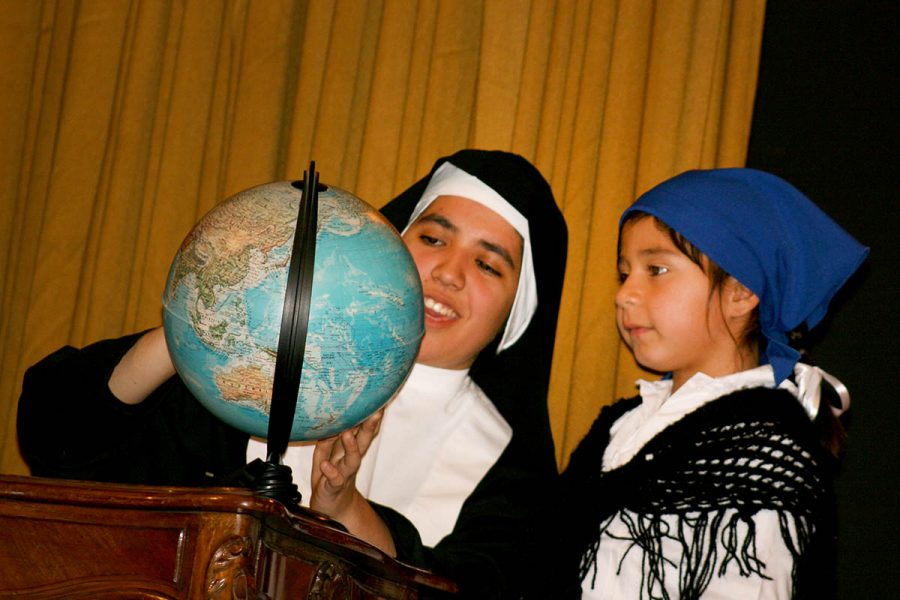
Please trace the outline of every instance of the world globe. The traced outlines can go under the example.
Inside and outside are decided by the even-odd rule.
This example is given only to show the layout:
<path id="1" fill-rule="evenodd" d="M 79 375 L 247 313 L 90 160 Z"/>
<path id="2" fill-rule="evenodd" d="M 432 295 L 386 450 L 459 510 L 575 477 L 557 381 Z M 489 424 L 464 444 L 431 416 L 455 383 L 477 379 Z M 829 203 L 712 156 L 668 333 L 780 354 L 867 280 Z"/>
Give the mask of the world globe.
<path id="1" fill-rule="evenodd" d="M 184 240 L 171 265 L 163 297 L 163 324 L 169 351 L 178 374 L 195 397 L 214 415 L 241 431 L 263 438 L 267 436 L 279 335 L 301 193 L 291 182 L 274 182 L 239 192 L 215 207 L 198 222 Z M 412 367 L 424 333 L 424 306 L 420 280 L 413 260 L 395 229 L 372 207 L 345 190 L 320 185 L 314 262 L 305 348 L 290 441 L 323 439 L 355 426 L 383 406 L 403 382 Z"/>

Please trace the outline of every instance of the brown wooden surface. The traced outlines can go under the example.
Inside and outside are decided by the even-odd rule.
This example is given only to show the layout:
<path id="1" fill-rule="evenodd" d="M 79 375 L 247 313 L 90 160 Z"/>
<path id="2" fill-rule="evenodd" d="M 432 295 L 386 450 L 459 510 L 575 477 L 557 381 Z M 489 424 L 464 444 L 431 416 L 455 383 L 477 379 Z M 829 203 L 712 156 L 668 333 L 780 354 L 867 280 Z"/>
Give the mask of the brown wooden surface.
<path id="1" fill-rule="evenodd" d="M 282 504 L 238 488 L 170 488 L 71 481 L 0 475 L 0 598 L 134 598 L 151 599 L 252 598 L 256 599 L 307 598 L 323 599 L 417 598 L 422 590 L 454 591 L 452 582 L 395 561 L 372 546 L 336 528 L 314 513 L 291 514 Z"/>

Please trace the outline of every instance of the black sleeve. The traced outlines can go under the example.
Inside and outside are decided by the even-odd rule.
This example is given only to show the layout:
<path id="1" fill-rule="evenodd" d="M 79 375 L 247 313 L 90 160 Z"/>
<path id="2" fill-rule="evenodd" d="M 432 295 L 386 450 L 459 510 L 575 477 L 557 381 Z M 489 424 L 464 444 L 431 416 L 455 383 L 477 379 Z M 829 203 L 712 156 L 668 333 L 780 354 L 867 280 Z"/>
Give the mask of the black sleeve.
<path id="1" fill-rule="evenodd" d="M 162 485 L 209 485 L 217 478 L 242 466 L 245 462 L 247 436 L 218 420 L 195 399 L 177 376 L 168 380 L 139 405 L 126 405 L 114 397 L 107 385 L 113 369 L 142 334 L 136 334 L 117 339 L 102 341 L 83 348 L 63 347 L 30 368 L 26 372 L 19 404 L 17 428 L 21 452 L 35 476 Z"/>
<path id="2" fill-rule="evenodd" d="M 543 522 L 548 531 L 543 534 L 545 538 L 552 538 L 552 552 L 547 553 L 543 577 L 540 582 L 540 597 L 550 599 L 576 599 L 581 597 L 581 578 L 579 573 L 582 557 L 590 544 L 598 538 L 600 522 L 614 511 L 616 499 L 614 494 L 606 493 L 611 486 L 631 484 L 627 481 L 609 481 L 610 476 L 602 475 L 602 458 L 609 441 L 609 430 L 617 419 L 640 404 L 640 397 L 632 397 L 603 407 L 589 430 L 573 452 L 554 492 L 548 496 L 553 520 Z M 611 475 L 614 479 L 620 477 L 619 473 Z"/>
<path id="3" fill-rule="evenodd" d="M 550 549 L 542 535 L 548 530 L 539 526 L 541 519 L 550 518 L 542 508 L 541 500 L 555 484 L 555 474 L 540 473 L 516 460 L 513 452 L 505 452 L 485 476 L 463 505 L 453 531 L 432 548 L 423 545 L 418 532 L 412 523 L 395 511 L 385 507 L 373 505 L 391 531 L 397 551 L 398 560 L 424 568 L 455 581 L 461 589 L 458 598 L 496 599 L 503 598 L 530 598 L 536 573 L 540 572 L 542 559 Z"/>

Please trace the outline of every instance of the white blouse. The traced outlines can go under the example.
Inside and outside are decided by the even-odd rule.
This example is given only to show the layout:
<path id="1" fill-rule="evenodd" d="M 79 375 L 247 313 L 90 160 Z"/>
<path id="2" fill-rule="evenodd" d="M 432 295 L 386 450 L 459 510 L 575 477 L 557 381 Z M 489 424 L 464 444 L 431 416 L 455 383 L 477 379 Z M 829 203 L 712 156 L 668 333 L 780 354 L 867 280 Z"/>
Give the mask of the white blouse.
<path id="1" fill-rule="evenodd" d="M 414 524 L 426 546 L 433 546 L 452 531 L 463 503 L 506 448 L 512 436 L 511 428 L 483 392 L 468 375 L 468 371 L 440 369 L 416 363 L 403 387 L 387 406 L 378 433 L 363 459 L 356 481 L 357 489 L 368 499 L 398 511 Z M 291 467 L 294 480 L 307 504 L 311 493 L 310 482 L 314 442 L 290 443 L 282 462 Z M 266 457 L 266 440 L 251 438 L 247 454 L 248 461 Z"/>
<path id="2" fill-rule="evenodd" d="M 672 394 L 672 380 L 639 381 L 642 403 L 619 418 L 610 428 L 610 440 L 603 456 L 602 468 L 605 472 L 626 464 L 652 439 L 664 429 L 700 407 L 722 396 L 742 389 L 774 386 L 774 375 L 771 366 L 765 365 L 719 378 L 712 378 L 702 373 L 696 374 Z M 769 580 L 754 574 L 742 576 L 736 561 L 731 561 L 724 575 L 713 577 L 703 595 L 703 599 L 741 600 L 786 599 L 791 597 L 791 575 L 793 559 L 782 537 L 777 512 L 763 509 L 754 516 L 757 557 L 766 564 L 765 572 Z M 601 535 L 596 562 L 596 570 L 590 569 L 582 582 L 582 599 L 601 600 L 615 600 L 646 597 L 642 592 L 644 553 L 632 543 L 625 522 L 620 514 Z M 662 542 L 663 555 L 672 562 L 665 563 L 666 591 L 671 598 L 678 598 L 678 566 L 683 548 L 677 540 L 664 538 Z M 804 386 L 803 393 L 790 381 L 783 382 L 779 387 L 786 389 L 807 406 L 813 403 L 808 397 L 815 393 L 817 410 L 820 376 L 813 386 Z M 806 365 L 797 365 L 798 372 L 807 373 L 810 368 Z M 676 526 L 676 519 L 665 519 L 669 525 Z M 740 524 L 738 533 L 743 534 L 746 524 Z M 661 597 L 661 590 L 656 589 L 653 597 Z M 726 513 L 726 521 L 733 514 L 732 510 Z"/>

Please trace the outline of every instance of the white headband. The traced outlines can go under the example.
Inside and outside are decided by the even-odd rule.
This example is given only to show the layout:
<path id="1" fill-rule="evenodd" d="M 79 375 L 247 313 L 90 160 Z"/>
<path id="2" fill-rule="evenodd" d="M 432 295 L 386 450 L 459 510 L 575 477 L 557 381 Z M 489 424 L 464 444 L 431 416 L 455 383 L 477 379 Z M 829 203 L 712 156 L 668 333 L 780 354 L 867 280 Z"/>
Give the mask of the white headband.
<path id="1" fill-rule="evenodd" d="M 498 353 L 514 344 L 525 331 L 536 309 L 538 301 L 530 241 L 528 221 L 520 212 L 488 185 L 449 162 L 446 162 L 435 171 L 418 203 L 413 211 L 403 232 L 416 220 L 438 196 L 458 196 L 475 201 L 494 211 L 506 220 L 521 236 L 523 240 L 522 262 L 517 289 L 504 332 L 498 347 Z"/>

